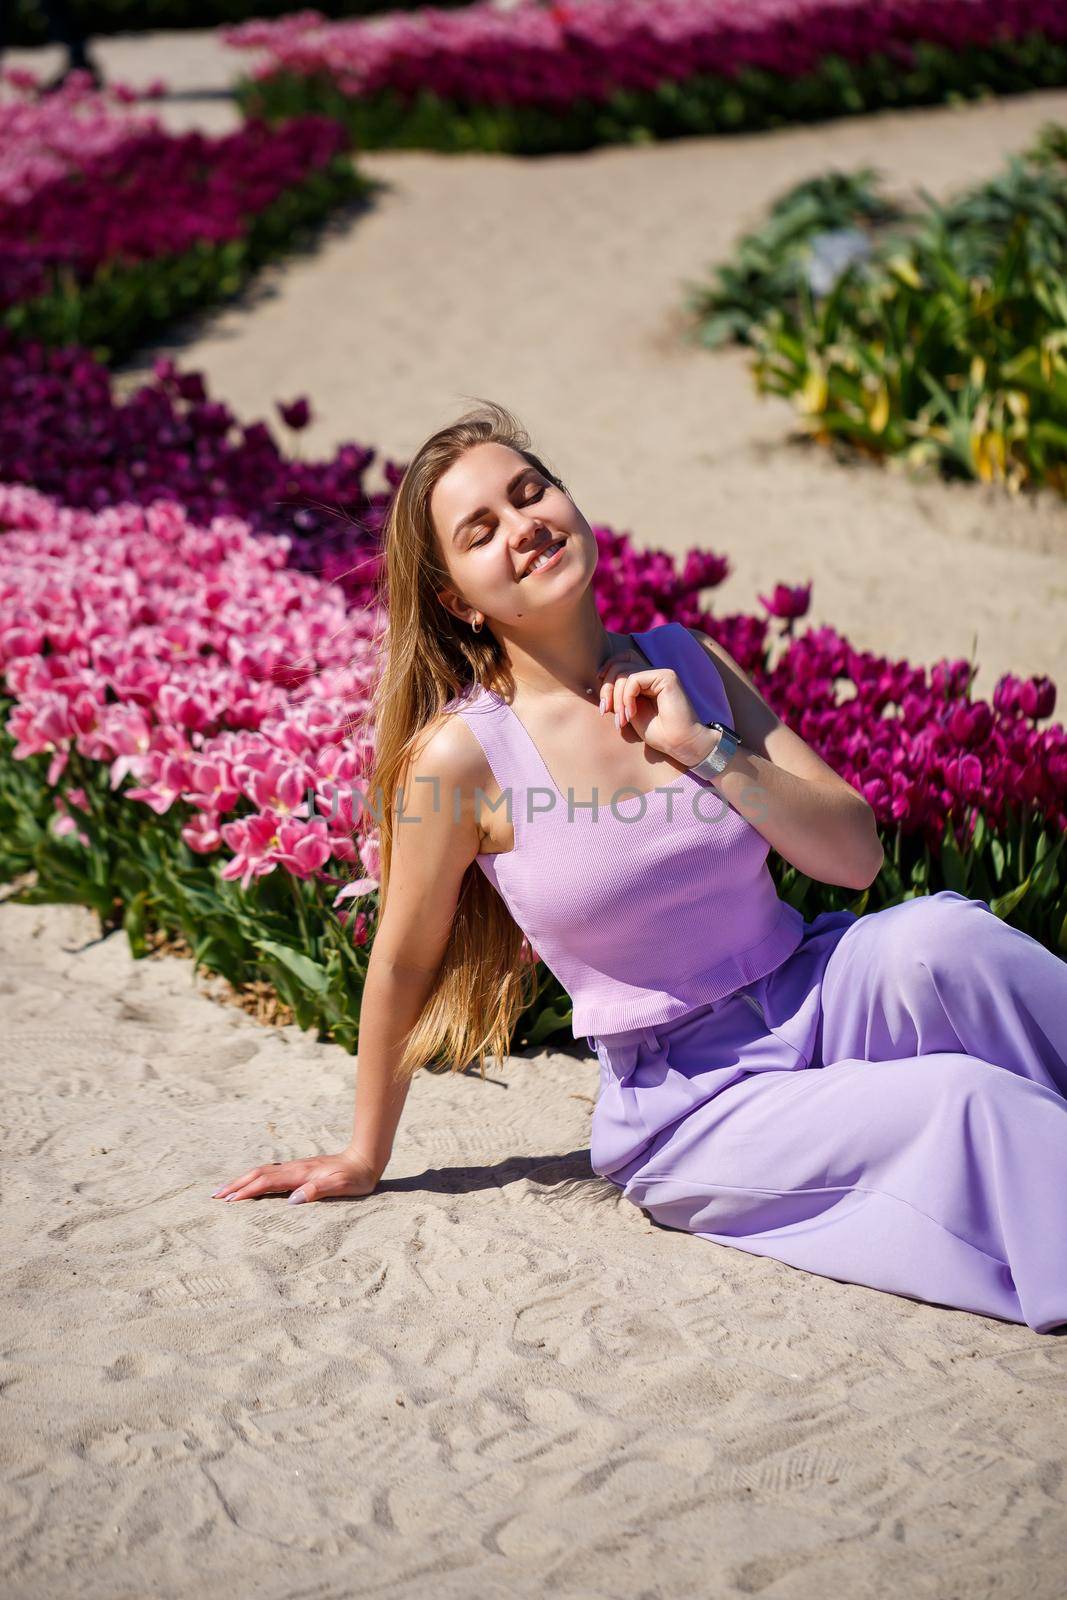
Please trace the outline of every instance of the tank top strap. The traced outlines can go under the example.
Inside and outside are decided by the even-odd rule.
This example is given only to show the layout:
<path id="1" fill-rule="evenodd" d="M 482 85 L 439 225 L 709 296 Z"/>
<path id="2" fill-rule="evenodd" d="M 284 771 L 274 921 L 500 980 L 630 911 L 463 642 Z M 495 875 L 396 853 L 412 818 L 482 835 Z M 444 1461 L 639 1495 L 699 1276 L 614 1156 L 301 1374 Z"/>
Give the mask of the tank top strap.
<path id="1" fill-rule="evenodd" d="M 462 717 L 480 743 L 493 776 L 502 792 L 516 794 L 530 785 L 544 782 L 544 769 L 521 725 L 501 696 L 476 683 L 462 696 L 450 702 L 447 709 Z"/>
<path id="2" fill-rule="evenodd" d="M 670 666 L 676 671 L 701 723 L 717 720 L 732 726 L 732 711 L 720 673 L 710 654 L 681 623 L 671 622 L 631 636 L 654 666 Z"/>

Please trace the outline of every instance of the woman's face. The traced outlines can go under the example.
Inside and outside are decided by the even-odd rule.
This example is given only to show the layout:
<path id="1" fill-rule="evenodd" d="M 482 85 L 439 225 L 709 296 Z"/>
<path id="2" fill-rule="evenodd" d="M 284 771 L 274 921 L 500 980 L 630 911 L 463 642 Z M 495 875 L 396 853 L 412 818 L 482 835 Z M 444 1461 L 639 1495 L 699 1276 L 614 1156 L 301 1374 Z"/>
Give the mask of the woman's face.
<path id="1" fill-rule="evenodd" d="M 591 528 L 570 497 L 509 446 L 490 441 L 470 448 L 439 479 L 431 495 L 430 509 L 442 556 L 453 585 L 439 591 L 443 604 L 465 623 L 479 616 L 507 627 L 577 601 L 586 590 L 596 566 L 597 546 Z M 549 563 L 533 570 L 530 562 L 543 551 L 551 556 Z"/>

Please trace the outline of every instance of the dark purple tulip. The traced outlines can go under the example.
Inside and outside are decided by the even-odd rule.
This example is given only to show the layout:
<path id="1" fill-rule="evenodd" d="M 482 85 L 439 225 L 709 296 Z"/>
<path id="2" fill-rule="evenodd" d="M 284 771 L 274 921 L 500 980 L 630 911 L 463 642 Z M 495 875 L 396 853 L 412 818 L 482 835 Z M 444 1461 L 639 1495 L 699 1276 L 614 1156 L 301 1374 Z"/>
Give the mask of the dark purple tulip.
<path id="1" fill-rule="evenodd" d="M 770 598 L 763 595 L 756 596 L 772 616 L 784 619 L 797 619 L 809 611 L 812 584 L 810 580 L 806 585 L 791 587 L 781 584 L 777 584 Z"/>
<path id="2" fill-rule="evenodd" d="M 202 375 L 196 371 L 180 375 L 177 381 L 177 392 L 183 400 L 203 402 L 206 398 L 206 391 Z"/>
<path id="3" fill-rule="evenodd" d="M 936 664 L 931 670 L 931 686 L 935 694 L 942 696 L 947 699 L 955 699 L 965 694 L 969 685 L 971 673 L 971 664 L 961 659 L 953 662 L 943 661 Z"/>
<path id="4" fill-rule="evenodd" d="M 1036 721 L 1051 716 L 1056 702 L 1056 689 L 1051 680 L 1046 676 L 1021 679 L 1007 674 L 998 684 L 994 703 L 1002 710 L 1011 711 Z"/>
<path id="5" fill-rule="evenodd" d="M 953 708 L 946 724 L 954 739 L 962 746 L 979 746 L 988 738 L 993 726 L 993 713 L 991 707 L 984 701 L 958 703 Z"/>
<path id="6" fill-rule="evenodd" d="M 276 402 L 277 408 L 285 424 L 294 431 L 300 431 L 308 426 L 312 418 L 312 413 L 309 401 L 304 396 L 290 403 Z"/>
<path id="7" fill-rule="evenodd" d="M 730 565 L 727 559 L 712 552 L 693 549 L 687 555 L 681 578 L 682 585 L 695 593 L 721 584 L 730 571 Z"/>

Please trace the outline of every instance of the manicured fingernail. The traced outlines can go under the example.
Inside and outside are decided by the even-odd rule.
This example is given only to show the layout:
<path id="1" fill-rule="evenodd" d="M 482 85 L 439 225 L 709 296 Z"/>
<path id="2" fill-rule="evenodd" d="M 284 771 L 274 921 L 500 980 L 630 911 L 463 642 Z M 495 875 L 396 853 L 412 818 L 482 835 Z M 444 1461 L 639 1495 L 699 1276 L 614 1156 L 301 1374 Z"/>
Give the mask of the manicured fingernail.
<path id="1" fill-rule="evenodd" d="M 302 1189 L 296 1189 L 289 1195 L 289 1204 L 297 1204 L 305 1202 L 307 1197 Z"/>
<path id="2" fill-rule="evenodd" d="M 615 719 L 615 725 L 618 730 L 620 727 L 620 714 L 616 711 L 614 721 Z"/>
<path id="3" fill-rule="evenodd" d="M 232 1193 L 226 1197 L 227 1202 L 235 1201 L 238 1197 L 237 1193 Z"/>
<path id="4" fill-rule="evenodd" d="M 225 1187 L 225 1185 L 219 1187 L 216 1191 L 214 1191 L 211 1197 L 214 1198 L 219 1196 L 222 1192 Z"/>

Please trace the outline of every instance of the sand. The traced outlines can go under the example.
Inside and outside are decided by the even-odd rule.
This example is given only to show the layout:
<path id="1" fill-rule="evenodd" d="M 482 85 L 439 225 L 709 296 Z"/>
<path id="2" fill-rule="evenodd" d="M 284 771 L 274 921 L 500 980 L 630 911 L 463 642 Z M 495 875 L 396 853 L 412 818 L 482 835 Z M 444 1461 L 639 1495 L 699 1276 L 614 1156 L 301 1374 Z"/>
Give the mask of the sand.
<path id="1" fill-rule="evenodd" d="M 566 1050 L 513 1058 L 487 1078 L 420 1075 L 412 1087 L 392 1165 L 370 1198 L 291 1207 L 279 1198 L 226 1205 L 210 1192 L 251 1165 L 337 1148 L 349 1126 L 353 1060 L 294 1028 L 266 1028 L 201 993 L 188 964 L 171 958 L 133 962 L 120 932 L 103 940 L 84 909 L 0 905 L 5 1072 L 3 1487 L 0 1582 L 7 1597 L 171 1597 L 202 1589 L 270 1600 L 353 1596 L 537 1597 L 866 1596 L 1060 1595 L 1066 1548 L 1063 1389 L 1067 1342 L 1020 1326 L 835 1281 L 660 1227 L 590 1171 L 587 1145 L 597 1063 Z"/>
<path id="2" fill-rule="evenodd" d="M 292 1209 L 280 1198 L 227 1206 L 210 1192 L 254 1164 L 338 1148 L 350 1132 L 354 1059 L 296 1029 L 260 1026 L 175 958 L 133 962 L 121 932 L 102 939 L 88 910 L 0 903 L 0 1032 L 5 1048 L 1 1587 L 7 1597 L 164 1597 L 200 1591 L 306 1600 L 351 1596 L 685 1600 L 708 1596 L 1059 1596 L 1067 1545 L 1064 1387 L 1067 1347 L 1058 1336 L 817 1276 L 658 1226 L 590 1171 L 587 1141 L 598 1067 L 578 1046 L 511 1057 L 490 1080 L 418 1076 L 385 1178 L 371 1198 Z M 679 342 L 681 279 L 696 277 L 786 184 L 828 166 L 875 161 L 902 187 L 924 180 L 938 194 L 987 173 L 1067 104 L 1065 93 L 897 114 L 780 133 L 530 161 L 399 153 L 362 158 L 391 188 L 368 214 L 263 278 L 239 304 L 189 323 L 125 370 L 131 383 L 161 349 L 208 373 L 213 389 L 248 418 L 305 392 L 318 413 L 305 448 L 320 453 L 353 436 L 400 460 L 476 394 L 511 405 L 567 480 L 586 515 L 678 553 L 695 544 L 728 553 L 735 570 L 714 598 L 717 611 L 751 610 L 774 583 L 814 580 L 812 622 L 839 625 L 858 646 L 924 662 L 978 651 L 980 694 L 1005 670 L 1067 678 L 1067 519 L 1062 506 L 837 464 L 787 442 L 789 407 L 755 397 L 742 353 L 709 354 Z M 136 81 L 163 74 L 186 96 L 163 107 L 175 125 L 230 126 L 226 58 L 204 34 L 101 42 L 106 68 Z"/>

